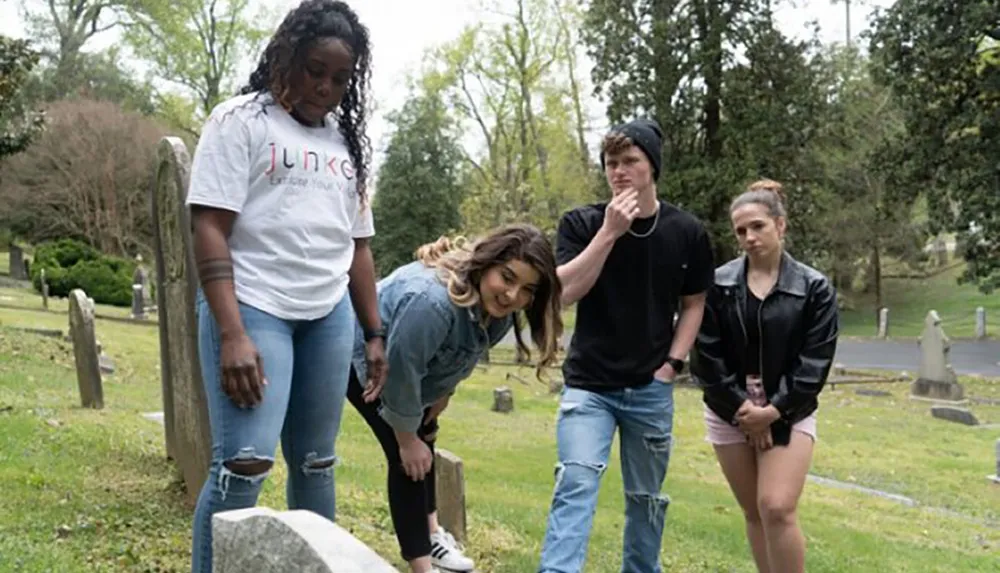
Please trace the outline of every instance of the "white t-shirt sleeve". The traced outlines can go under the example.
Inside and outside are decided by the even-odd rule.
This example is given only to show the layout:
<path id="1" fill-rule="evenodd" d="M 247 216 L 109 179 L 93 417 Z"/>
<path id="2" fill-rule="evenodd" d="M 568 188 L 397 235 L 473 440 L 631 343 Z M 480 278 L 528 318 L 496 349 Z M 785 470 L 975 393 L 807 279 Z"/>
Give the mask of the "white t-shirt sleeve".
<path id="1" fill-rule="evenodd" d="M 369 196 L 367 204 L 363 205 L 359 203 L 358 212 L 354 220 L 352 231 L 352 238 L 356 239 L 372 237 L 375 233 L 373 217 L 371 205 L 371 196 Z"/>
<path id="2" fill-rule="evenodd" d="M 198 142 L 192 163 L 188 195 L 186 201 L 187 205 L 199 205 L 224 209 L 240 213 L 245 203 L 249 191 L 250 148 L 250 129 L 237 110 L 216 108 L 204 126 Z"/>

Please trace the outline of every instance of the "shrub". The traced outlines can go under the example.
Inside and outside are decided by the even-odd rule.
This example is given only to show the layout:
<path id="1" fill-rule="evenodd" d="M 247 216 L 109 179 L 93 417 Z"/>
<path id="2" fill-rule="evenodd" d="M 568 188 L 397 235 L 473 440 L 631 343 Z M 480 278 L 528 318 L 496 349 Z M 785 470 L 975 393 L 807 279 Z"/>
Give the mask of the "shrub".
<path id="1" fill-rule="evenodd" d="M 135 262 L 123 258 L 103 254 L 83 242 L 72 239 L 62 239 L 54 242 L 44 243 L 36 248 L 34 261 L 31 267 L 32 282 L 36 290 L 41 291 L 41 270 L 45 268 L 50 296 L 66 297 L 72 289 L 80 288 L 98 303 L 120 306 L 130 306 L 132 296 L 132 278 L 135 268 Z"/>

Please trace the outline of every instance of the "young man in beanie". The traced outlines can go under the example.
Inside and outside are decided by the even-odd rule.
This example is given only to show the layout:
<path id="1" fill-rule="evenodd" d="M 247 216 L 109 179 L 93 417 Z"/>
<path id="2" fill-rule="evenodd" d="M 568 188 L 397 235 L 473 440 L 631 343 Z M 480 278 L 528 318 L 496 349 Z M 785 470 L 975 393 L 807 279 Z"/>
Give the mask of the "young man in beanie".
<path id="1" fill-rule="evenodd" d="M 563 285 L 563 305 L 576 304 L 576 325 L 563 369 L 565 384 L 557 421 L 558 462 L 555 475 L 555 486 L 539 568 L 539 573 L 578 573 L 583 567 L 597 502 L 600 479 L 606 467 L 615 431 L 620 431 L 620 457 L 626 507 L 622 572 L 633 573 L 660 573 L 659 552 L 669 498 L 660 492 L 667 470 L 672 445 L 673 379 L 680 373 L 700 326 L 706 293 L 714 278 L 711 244 L 704 226 L 696 217 L 657 197 L 656 182 L 660 172 L 662 130 L 653 120 L 636 120 L 613 128 L 601 144 L 601 162 L 614 197 L 608 202 L 581 206 L 563 214 L 557 236 L 558 273 Z"/>

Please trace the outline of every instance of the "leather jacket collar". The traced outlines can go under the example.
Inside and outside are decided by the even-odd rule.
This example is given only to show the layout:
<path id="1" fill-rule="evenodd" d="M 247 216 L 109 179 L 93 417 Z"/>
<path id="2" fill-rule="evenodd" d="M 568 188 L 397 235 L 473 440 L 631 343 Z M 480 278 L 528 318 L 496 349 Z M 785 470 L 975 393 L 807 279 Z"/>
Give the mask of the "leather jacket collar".
<path id="1" fill-rule="evenodd" d="M 775 291 L 783 292 L 791 295 L 805 297 L 808 291 L 808 280 L 797 261 L 788 252 L 783 252 L 779 272 L 778 280 L 775 286 Z M 749 257 L 745 255 L 724 265 L 717 270 L 715 283 L 721 287 L 736 287 L 742 290 L 745 298 L 746 280 L 746 268 Z"/>

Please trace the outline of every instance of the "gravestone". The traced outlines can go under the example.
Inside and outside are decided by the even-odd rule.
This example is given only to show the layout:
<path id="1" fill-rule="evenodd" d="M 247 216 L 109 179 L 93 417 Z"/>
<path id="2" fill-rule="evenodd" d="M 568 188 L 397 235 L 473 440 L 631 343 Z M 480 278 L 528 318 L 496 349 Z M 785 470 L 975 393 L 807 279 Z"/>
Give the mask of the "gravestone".
<path id="1" fill-rule="evenodd" d="M 28 271 L 22 250 L 18 245 L 9 244 L 9 274 L 12 279 L 21 280 L 29 280 Z"/>
<path id="2" fill-rule="evenodd" d="M 101 372 L 99 365 L 99 353 L 96 342 L 94 319 L 94 307 L 82 289 L 73 289 L 69 294 L 69 335 L 72 340 L 77 378 L 82 407 L 99 409 L 103 408 L 103 396 Z"/>
<path id="3" fill-rule="evenodd" d="M 189 501 L 194 503 L 206 478 L 211 458 L 211 442 L 209 421 L 198 357 L 195 305 L 197 285 L 188 210 L 185 204 L 190 168 L 190 160 L 185 144 L 177 137 L 164 137 L 158 145 L 156 168 L 152 178 L 151 200 L 156 260 L 156 291 L 160 340 L 160 363 L 166 449 L 168 457 L 176 461 L 182 472 Z"/>
<path id="4" fill-rule="evenodd" d="M 212 516 L 213 573 L 400 573 L 395 568 L 366 545 L 340 526 L 311 511 L 297 510 L 277 512 L 264 506 L 245 509 L 218 512 Z"/>
<path id="5" fill-rule="evenodd" d="M 884 307 L 879 310 L 878 330 L 877 334 L 878 338 L 884 339 L 888 337 L 888 331 L 889 325 L 888 320 L 889 308 Z"/>
<path id="6" fill-rule="evenodd" d="M 148 269 L 146 267 L 143 262 L 143 258 L 141 254 L 135 256 L 136 268 L 133 274 L 133 279 L 131 283 L 141 285 L 142 289 L 142 300 L 147 303 L 152 301 L 152 295 Z"/>
<path id="7" fill-rule="evenodd" d="M 931 413 L 934 418 L 945 420 L 970 426 L 975 426 L 979 425 L 979 421 L 971 411 L 967 409 L 944 405 L 936 405 L 931 407 Z"/>
<path id="8" fill-rule="evenodd" d="M 985 308 L 981 306 L 976 308 L 976 337 L 979 341 L 987 338 L 986 313 Z"/>
<path id="9" fill-rule="evenodd" d="M 462 459 L 445 449 L 435 449 L 434 469 L 435 473 L 435 490 L 439 523 L 460 543 L 464 543 L 467 538 L 467 529 L 465 495 L 464 469 Z"/>
<path id="10" fill-rule="evenodd" d="M 42 303 L 45 310 L 49 309 L 48 299 L 49 295 L 49 287 L 47 282 L 46 273 L 44 267 L 40 272 L 40 282 L 42 297 Z"/>
<path id="11" fill-rule="evenodd" d="M 494 403 L 492 407 L 493 412 L 508 413 L 512 411 L 514 407 L 513 400 L 513 395 L 511 389 L 507 387 L 501 387 L 494 389 Z"/>
<path id="12" fill-rule="evenodd" d="M 886 391 L 882 390 L 870 389 L 858 389 L 854 391 L 858 395 L 874 397 L 890 397 L 892 396 L 891 392 Z"/>
<path id="13" fill-rule="evenodd" d="M 995 450 L 996 462 L 995 473 L 988 478 L 995 484 L 1000 484 L 1000 439 L 997 439 L 995 446 Z"/>
<path id="14" fill-rule="evenodd" d="M 926 316 L 924 329 L 919 343 L 921 358 L 918 378 L 911 385 L 911 397 L 941 401 L 961 402 L 964 398 L 964 391 L 949 363 L 950 342 L 941 325 L 941 320 L 936 311 L 930 310 Z"/>
<path id="15" fill-rule="evenodd" d="M 141 320 L 145 318 L 145 305 L 143 295 L 143 286 L 140 284 L 132 284 L 132 308 L 131 310 L 132 318 Z"/>
<path id="16" fill-rule="evenodd" d="M 944 266 L 948 264 L 949 255 L 947 243 L 944 238 L 939 236 L 934 240 L 933 249 L 937 257 L 937 262 L 939 266 Z"/>

